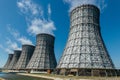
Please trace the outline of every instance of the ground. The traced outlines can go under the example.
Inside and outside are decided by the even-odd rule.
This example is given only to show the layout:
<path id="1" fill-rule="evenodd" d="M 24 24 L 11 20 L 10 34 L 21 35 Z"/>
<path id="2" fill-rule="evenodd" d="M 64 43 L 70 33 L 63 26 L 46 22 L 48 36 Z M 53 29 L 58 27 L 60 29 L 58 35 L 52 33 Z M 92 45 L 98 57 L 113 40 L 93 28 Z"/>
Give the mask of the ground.
<path id="1" fill-rule="evenodd" d="M 30 76 L 39 77 L 51 79 L 58 80 L 120 80 L 120 77 L 88 77 L 74 76 L 64 76 L 51 74 L 27 74 L 21 73 L 18 75 L 23 75 Z"/>

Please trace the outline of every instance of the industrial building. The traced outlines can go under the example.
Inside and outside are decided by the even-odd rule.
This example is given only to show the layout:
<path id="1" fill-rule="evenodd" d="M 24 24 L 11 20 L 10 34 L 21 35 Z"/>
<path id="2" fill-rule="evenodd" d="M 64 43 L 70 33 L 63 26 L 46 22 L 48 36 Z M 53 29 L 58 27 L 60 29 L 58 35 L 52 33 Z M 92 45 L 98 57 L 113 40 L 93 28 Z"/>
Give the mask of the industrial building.
<path id="1" fill-rule="evenodd" d="M 13 55 L 14 54 L 9 54 L 8 57 L 6 64 L 4 65 L 4 69 L 8 69 L 8 67 L 11 61 L 12 61 Z"/>
<path id="2" fill-rule="evenodd" d="M 54 43 L 55 37 L 49 34 L 41 33 L 42 34 L 38 34 L 36 38 L 36 45 L 35 50 L 31 59 L 26 68 L 27 69 L 31 71 L 47 71 L 50 70 L 48 71 L 53 70 L 55 69 L 57 64 L 54 52 Z"/>
<path id="3" fill-rule="evenodd" d="M 116 69 L 108 52 L 101 34 L 100 21 L 100 12 L 99 8 L 94 5 L 88 4 L 84 4 L 86 5 L 82 5 L 75 8 L 70 12 L 70 29 L 68 39 L 65 48 L 61 57 L 59 61 L 58 66 L 57 64 L 54 51 L 54 46 L 55 38 L 54 36 L 50 34 L 44 33 L 37 34 L 36 39 L 36 46 L 30 45 L 22 45 L 22 51 L 18 50 L 15 50 L 13 55 L 11 54 L 10 53 L 7 61 L 4 67 L 4 69 L 13 70 L 19 70 L 27 71 L 32 73 L 37 72 L 46 72 L 51 73 L 51 71 L 55 71 L 57 75 L 58 74 L 63 75 L 68 75 L 85 76 L 120 76 L 120 70 Z"/>
<path id="4" fill-rule="evenodd" d="M 31 57 L 33 54 L 35 47 L 32 45 L 22 45 L 22 52 L 19 59 L 14 67 L 15 70 L 25 70 L 27 65 L 29 62 L 31 58 Z"/>
<path id="5" fill-rule="evenodd" d="M 101 33 L 99 18 L 100 18 L 100 11 L 96 6 L 87 4 L 85 5 L 79 6 L 72 10 L 70 14 L 70 29 L 69 36 L 67 41 L 66 46 L 63 53 L 61 58 L 57 66 L 57 74 L 69 75 L 70 74 L 81 76 L 115 76 L 120 75 L 120 74 L 119 70 L 116 70 L 109 54 L 102 38 Z"/>
<path id="6" fill-rule="evenodd" d="M 8 67 L 9 70 L 13 70 L 13 68 L 16 64 L 21 54 L 21 50 L 14 50 L 14 53 L 11 61 Z"/>

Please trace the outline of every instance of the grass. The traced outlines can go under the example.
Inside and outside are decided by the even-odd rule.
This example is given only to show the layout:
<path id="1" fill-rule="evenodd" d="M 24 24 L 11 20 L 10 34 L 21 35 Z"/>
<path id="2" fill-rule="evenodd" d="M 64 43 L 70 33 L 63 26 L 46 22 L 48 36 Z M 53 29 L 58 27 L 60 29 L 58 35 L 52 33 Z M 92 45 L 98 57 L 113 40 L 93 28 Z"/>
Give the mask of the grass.
<path id="1" fill-rule="evenodd" d="M 32 74 L 34 73 L 30 74 L 33 75 L 31 74 L 36 75 L 40 76 L 38 75 L 43 76 L 57 78 L 59 78 L 63 80 L 78 80 L 82 79 L 95 80 L 120 80 L 120 77 L 91 77 L 87 76 L 89 77 L 85 76 L 68 76 L 60 75 L 50 74 L 36 73 Z M 10 74 L 6 74 L 5 79 L 14 80 L 53 80 L 51 79 L 45 79 L 44 77 L 42 78 L 35 77 L 29 76 L 18 75 L 16 74 L 14 75 Z M 1 77 L 0 80 L 3 80 Z M 25 74 L 27 73 L 22 73 Z M 28 75 L 29 75 L 29 74 L 28 73 Z M 4 77 L 3 76 L 3 78 L 4 78 Z M 57 80 L 57 79 L 56 78 L 56 80 Z"/>
<path id="2" fill-rule="evenodd" d="M 49 74 L 37 74 L 39 73 L 35 74 L 36 75 L 40 75 L 45 76 L 58 78 L 67 79 L 75 80 L 84 79 L 97 80 L 120 80 L 120 77 L 93 77 L 87 76 L 89 77 L 85 76 L 65 76 L 61 75 Z"/>
<path id="3" fill-rule="evenodd" d="M 4 77 L 3 75 L 1 79 L 0 77 L 0 80 L 52 80 L 50 79 L 40 78 L 36 77 L 26 76 L 14 74 L 5 74 Z M 2 79 L 3 78 L 5 79 Z"/>

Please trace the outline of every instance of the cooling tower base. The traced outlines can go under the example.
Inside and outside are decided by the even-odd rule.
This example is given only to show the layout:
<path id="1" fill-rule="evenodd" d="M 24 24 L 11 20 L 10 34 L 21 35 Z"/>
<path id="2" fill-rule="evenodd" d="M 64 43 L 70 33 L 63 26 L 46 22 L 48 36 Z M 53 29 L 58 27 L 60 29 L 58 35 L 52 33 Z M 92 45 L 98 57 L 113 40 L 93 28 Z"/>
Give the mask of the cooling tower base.
<path id="1" fill-rule="evenodd" d="M 27 72 L 30 73 L 46 73 L 50 74 L 50 73 L 54 72 L 54 69 L 27 69 Z"/>
<path id="2" fill-rule="evenodd" d="M 90 76 L 103 77 L 107 77 L 116 76 L 120 76 L 120 69 L 86 69 L 82 68 L 80 69 L 57 69 L 56 72 L 58 75 L 62 75 L 69 76 L 67 75 L 81 76 Z"/>

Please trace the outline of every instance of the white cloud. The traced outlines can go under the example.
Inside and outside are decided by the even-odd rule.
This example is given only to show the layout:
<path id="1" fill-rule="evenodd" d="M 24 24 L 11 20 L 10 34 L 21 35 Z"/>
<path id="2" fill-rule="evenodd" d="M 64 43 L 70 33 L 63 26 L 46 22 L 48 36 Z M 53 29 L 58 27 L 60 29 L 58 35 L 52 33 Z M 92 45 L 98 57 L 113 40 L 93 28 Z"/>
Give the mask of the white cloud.
<path id="1" fill-rule="evenodd" d="M 23 44 L 28 44 L 33 45 L 31 41 L 25 37 L 22 37 L 17 40 Z"/>
<path id="2" fill-rule="evenodd" d="M 8 54 L 13 53 L 13 50 L 21 50 L 20 46 L 19 48 L 16 42 L 11 41 L 11 39 L 7 38 L 6 45 L 7 46 L 2 46 L 4 45 L 0 44 L 0 49 L 1 49 L 8 53 Z"/>
<path id="3" fill-rule="evenodd" d="M 38 15 L 41 14 L 43 12 L 41 11 L 41 7 L 34 3 L 31 0 L 21 0 L 17 2 L 17 6 L 20 8 L 21 12 L 23 12 L 23 13 L 29 13 L 33 15 L 36 15 L 36 14 Z M 39 12 L 40 11 L 40 12 Z M 41 12 L 41 13 L 40 12 Z"/>
<path id="4" fill-rule="evenodd" d="M 13 51 L 11 49 L 7 48 L 4 50 L 9 54 L 13 53 Z"/>
<path id="5" fill-rule="evenodd" d="M 51 6 L 52 5 L 48 4 L 48 15 L 50 18 L 52 11 L 51 10 Z"/>
<path id="6" fill-rule="evenodd" d="M 27 44 L 28 44 L 32 45 L 32 41 L 28 39 L 24 36 L 19 35 L 21 34 L 15 29 L 13 27 L 12 29 L 9 25 L 8 30 L 13 37 L 14 37 L 16 41 L 19 41 L 22 45 Z"/>
<path id="7" fill-rule="evenodd" d="M 28 25 L 28 30 L 27 28 L 28 33 L 35 35 L 41 33 L 46 33 L 54 35 L 53 32 L 55 30 L 56 30 L 54 23 L 50 18 L 51 14 L 52 13 L 50 4 L 48 4 L 48 19 L 45 18 L 43 14 L 44 11 L 43 10 L 40 5 L 39 5 L 35 3 L 31 0 L 19 0 L 21 1 L 17 2 L 17 4 L 23 14 L 25 14 L 25 17 L 28 19 L 26 21 Z"/>
<path id="8" fill-rule="evenodd" d="M 96 6 L 102 10 L 107 6 L 106 2 L 105 4 L 106 0 L 64 0 L 64 2 L 68 3 L 70 6 L 70 11 L 76 7 L 84 4 L 91 4 Z"/>
<path id="9" fill-rule="evenodd" d="M 12 49 L 20 49 L 17 44 L 16 42 L 12 42 L 9 38 L 7 41 L 8 47 L 10 47 Z"/>
<path id="10" fill-rule="evenodd" d="M 1 43 L 0 45 L 0 49 L 3 49 L 3 45 Z"/>
<path id="11" fill-rule="evenodd" d="M 19 48 L 16 42 L 12 42 L 11 39 L 8 39 L 6 43 L 7 43 L 7 48 L 5 48 L 5 51 L 9 53 L 13 53 L 13 50 L 21 50 L 21 48 Z"/>
<path id="12" fill-rule="evenodd" d="M 17 30 L 16 31 L 13 27 L 12 29 L 10 23 L 9 25 L 8 23 L 7 28 L 11 35 L 14 35 L 12 36 L 16 38 L 21 35 L 20 34 Z"/>
<path id="13" fill-rule="evenodd" d="M 28 31 L 29 32 L 33 34 L 46 33 L 54 35 L 53 34 L 53 30 L 57 29 L 54 27 L 54 23 L 55 22 L 51 21 L 42 20 L 38 18 L 39 19 L 35 19 L 31 21 L 31 25 L 29 26 Z"/>

